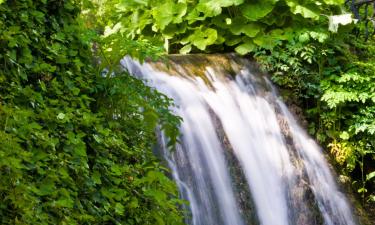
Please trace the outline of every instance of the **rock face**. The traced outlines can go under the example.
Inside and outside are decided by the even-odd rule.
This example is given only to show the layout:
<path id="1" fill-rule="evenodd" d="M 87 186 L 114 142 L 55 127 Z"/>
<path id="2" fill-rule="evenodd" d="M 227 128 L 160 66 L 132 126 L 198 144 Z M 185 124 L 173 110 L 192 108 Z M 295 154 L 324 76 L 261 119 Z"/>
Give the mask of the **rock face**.
<path id="1" fill-rule="evenodd" d="M 236 157 L 232 147 L 217 116 L 212 112 L 212 117 L 216 128 L 218 132 L 217 133 L 222 145 L 224 146 L 224 153 L 232 180 L 232 184 L 235 195 L 240 212 L 241 215 L 244 220 L 245 224 L 252 225 L 259 224 L 259 220 L 256 213 L 256 209 L 251 194 L 249 187 L 247 183 L 245 175 L 240 165 L 240 163 Z"/>
<path id="2" fill-rule="evenodd" d="M 184 119 L 181 128 L 181 141 L 174 152 L 169 152 L 166 147 L 163 134 L 160 137 L 161 151 L 168 164 L 177 183 L 182 197 L 191 203 L 185 207 L 191 212 L 186 222 L 193 225 L 276 225 L 355 225 L 349 205 L 335 182 L 334 176 L 319 147 L 298 124 L 283 102 L 279 100 L 277 93 L 265 75 L 259 73 L 253 64 L 234 55 L 197 55 L 179 56 L 171 56 L 166 61 L 152 62 L 141 65 L 129 59 L 124 60 L 125 67 L 133 74 L 146 80 L 148 84 L 174 99 L 176 106 L 173 110 Z"/>
<path id="3" fill-rule="evenodd" d="M 329 151 L 324 151 L 323 154 L 325 154 L 325 158 L 331 163 L 330 166 L 331 171 L 335 174 L 336 180 L 341 190 L 345 193 L 354 209 L 353 208 L 354 213 L 359 220 L 359 224 L 364 225 L 375 225 L 375 202 L 371 206 L 368 202 L 363 206 L 356 191 L 352 189 L 352 181 L 350 177 L 343 175 L 338 175 L 339 168 L 337 168 L 334 166 L 337 162 L 327 152 Z M 291 100 L 286 102 L 288 108 L 293 115 L 299 123 L 306 130 L 308 126 L 308 122 L 306 119 L 302 108 L 298 106 L 295 101 Z M 283 133 L 286 138 L 288 145 L 288 149 L 293 149 L 293 146 L 289 144 L 292 143 L 291 134 L 284 117 L 280 114 L 278 114 L 278 120 Z M 324 222 L 320 216 L 318 206 L 315 205 L 314 215 L 320 217 L 320 223 Z M 283 90 L 280 91 L 283 92 Z"/>

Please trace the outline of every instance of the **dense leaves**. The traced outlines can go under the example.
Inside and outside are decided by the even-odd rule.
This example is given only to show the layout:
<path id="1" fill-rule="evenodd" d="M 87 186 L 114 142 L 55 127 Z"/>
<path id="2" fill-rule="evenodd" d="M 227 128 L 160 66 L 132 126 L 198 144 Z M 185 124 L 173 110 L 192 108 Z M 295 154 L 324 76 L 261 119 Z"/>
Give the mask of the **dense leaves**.
<path id="1" fill-rule="evenodd" d="M 171 147 L 177 142 L 179 118 L 167 111 L 172 101 L 125 73 L 118 67 L 120 59 L 127 54 L 142 61 L 149 57 L 162 56 L 162 44 L 168 52 L 218 52 L 234 50 L 243 55 L 252 53 L 265 69 L 273 74 L 273 81 L 286 90 L 286 95 L 302 106 L 309 120 L 309 130 L 323 144 L 327 146 L 341 168 L 340 172 L 353 177 L 352 182 L 365 202 L 374 200 L 375 180 L 375 122 L 375 72 L 373 39 L 366 43 L 359 41 L 351 33 L 353 26 L 340 27 L 337 35 L 328 31 L 328 16 L 340 13 L 343 0 L 121 0 L 35 0 L 0 0 L 0 143 L 0 222 L 4 224 L 182 224 L 176 185 L 166 175 L 169 171 L 158 163 L 151 150 L 156 141 L 154 130 L 158 125 L 169 137 Z"/>
<path id="2" fill-rule="evenodd" d="M 361 40 L 357 41 L 348 41 L 358 52 L 354 57 L 351 51 L 347 51 L 346 60 L 351 56 L 350 61 L 336 72 L 328 74 L 321 82 L 321 86 L 323 93 L 321 99 L 329 108 L 321 115 L 326 117 L 322 121 L 325 125 L 324 129 L 329 131 L 330 137 L 333 141 L 330 145 L 332 153 L 336 154 L 336 158 L 339 163 L 346 167 L 346 171 L 352 172 L 357 168 L 360 172 L 360 177 L 359 182 L 354 183 L 363 199 L 368 195 L 368 200 L 372 200 L 375 194 L 370 192 L 374 190 L 374 185 L 375 181 L 371 175 L 375 172 L 373 167 L 375 160 L 375 144 L 374 140 L 375 136 L 375 75 L 375 57 L 374 59 L 375 49 L 371 43 L 365 43 Z"/>
<path id="3" fill-rule="evenodd" d="M 309 122 L 309 131 L 324 145 L 328 148 L 340 168 L 340 173 L 352 178 L 352 186 L 360 193 L 363 200 L 374 201 L 374 187 L 375 181 L 372 175 L 374 173 L 375 151 L 374 139 L 375 135 L 374 123 L 375 83 L 374 76 L 375 72 L 373 39 L 366 43 L 361 37 L 357 37 L 348 32 L 342 32 L 335 35 L 324 32 L 319 33 L 308 31 L 279 46 L 274 48 L 270 51 L 263 49 L 258 49 L 255 56 L 265 70 L 272 72 L 272 80 L 282 88 L 282 92 L 288 101 L 296 103 L 302 107 Z"/>
<path id="4" fill-rule="evenodd" d="M 0 1 L 0 142 L 0 224 L 7 224 L 181 224 L 181 215 L 178 209 L 180 202 L 176 197 L 177 193 L 175 184 L 165 175 L 167 170 L 158 164 L 150 149 L 155 142 L 154 128 L 158 122 L 172 140 L 176 140 L 178 119 L 169 113 L 170 100 L 126 74 L 119 74 L 115 77 L 101 75 L 101 66 L 97 67 L 92 53 L 91 38 L 93 34 L 79 25 L 78 18 L 80 10 L 77 2 L 66 0 L 36 0 Z M 96 61 L 105 61 L 101 57 Z M 130 53 L 135 51 L 129 48 Z"/>
<path id="5" fill-rule="evenodd" d="M 291 39 L 295 31 L 309 24 L 314 24 L 325 17 L 321 15 L 339 12 L 339 6 L 343 4 L 343 0 L 318 1 L 312 0 L 299 1 L 295 0 L 193 0 L 163 0 L 159 1 L 147 0 L 138 1 L 134 0 L 127 1 L 107 0 L 105 5 L 97 3 L 101 9 L 98 14 L 109 18 L 103 25 L 109 28 L 120 27 L 119 31 L 134 39 L 156 39 L 161 43 L 166 43 L 165 48 L 170 51 L 184 53 L 200 51 L 222 51 L 226 49 L 234 49 L 241 54 L 245 54 L 254 50 L 256 46 L 271 48 L 277 45 L 287 37 Z"/>

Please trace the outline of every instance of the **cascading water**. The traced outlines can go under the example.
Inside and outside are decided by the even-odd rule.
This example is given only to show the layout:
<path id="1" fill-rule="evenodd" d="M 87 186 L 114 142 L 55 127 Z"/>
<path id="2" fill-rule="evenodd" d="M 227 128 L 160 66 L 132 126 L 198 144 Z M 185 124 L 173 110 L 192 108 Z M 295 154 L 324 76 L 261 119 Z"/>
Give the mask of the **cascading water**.
<path id="1" fill-rule="evenodd" d="M 174 99 L 176 106 L 173 110 L 184 119 L 181 128 L 181 143 L 174 152 L 169 152 L 166 148 L 164 137 L 160 138 L 163 154 L 173 172 L 173 176 L 179 187 L 182 197 L 190 202 L 187 207 L 192 214 L 186 223 L 196 225 L 240 225 L 251 224 L 274 225 L 305 225 L 315 224 L 338 225 L 356 225 L 350 207 L 345 197 L 339 190 L 327 163 L 319 147 L 299 126 L 287 108 L 278 98 L 271 84 L 265 76 L 254 74 L 250 63 L 233 55 L 191 55 L 189 56 L 171 56 L 167 63 L 146 63 L 142 65 L 128 58 L 124 59 L 122 63 L 127 70 L 161 92 Z"/>

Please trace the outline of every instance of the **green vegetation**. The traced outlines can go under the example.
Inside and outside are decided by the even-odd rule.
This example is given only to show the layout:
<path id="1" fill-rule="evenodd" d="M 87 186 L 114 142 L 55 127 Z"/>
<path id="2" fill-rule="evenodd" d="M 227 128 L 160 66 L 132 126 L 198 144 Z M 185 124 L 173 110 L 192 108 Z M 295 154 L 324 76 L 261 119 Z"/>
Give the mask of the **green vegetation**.
<path id="1" fill-rule="evenodd" d="M 51 1 L 41 0 L 0 1 L 0 84 L 0 224 L 7 224 L 150 224 L 182 224 L 182 218 L 178 206 L 181 202 L 176 198 L 177 192 L 175 184 L 165 175 L 167 171 L 152 154 L 151 148 L 155 141 L 154 128 L 158 123 L 169 135 L 172 141 L 176 139 L 179 119 L 168 112 L 171 102 L 168 98 L 145 86 L 141 82 L 125 74 L 119 73 L 114 78 L 101 73 L 103 65 L 97 65 L 94 60 L 103 61 L 102 54 L 92 55 L 92 45 L 95 34 L 83 27 L 79 19 L 80 7 L 79 2 L 58 0 Z M 130 47 L 121 51 L 135 52 Z M 117 72 L 115 68 L 111 68 L 110 72 Z"/>
<path id="2" fill-rule="evenodd" d="M 266 71 L 271 72 L 273 81 L 282 88 L 284 96 L 289 102 L 299 105 L 304 111 L 309 124 L 309 132 L 316 137 L 318 141 L 329 149 L 339 168 L 341 174 L 351 177 L 352 187 L 359 193 L 363 202 L 375 202 L 375 172 L 373 167 L 375 160 L 375 145 L 374 141 L 375 133 L 374 124 L 375 88 L 374 84 L 375 66 L 374 49 L 373 44 L 375 40 L 371 39 L 366 42 L 363 37 L 358 37 L 352 34 L 350 30 L 343 30 L 338 34 L 327 34 L 327 38 L 323 41 L 313 37 L 305 38 L 298 36 L 291 40 L 268 51 L 260 48 L 254 55 Z"/>
<path id="3" fill-rule="evenodd" d="M 364 24 L 340 26 L 337 33 L 330 31 L 328 27 L 330 16 L 343 13 L 344 1 L 340 0 L 269 0 L 265 1 L 225 0 L 175 0 L 133 0 L 127 1 L 109 0 L 104 4 L 97 4 L 97 15 L 110 19 L 102 20 L 105 37 L 121 35 L 127 39 L 146 40 L 165 48 L 167 52 L 177 53 L 202 52 L 220 52 L 235 51 L 243 55 L 250 53 L 262 66 L 266 70 L 272 74 L 272 78 L 285 92 L 285 97 L 302 107 L 309 121 L 309 131 L 325 146 L 329 149 L 340 168 L 339 172 L 352 178 L 352 185 L 360 194 L 363 201 L 374 201 L 375 169 L 371 167 L 375 161 L 374 86 L 374 40 L 355 36 L 364 26 Z"/>
<path id="4" fill-rule="evenodd" d="M 323 0 L 319 1 L 311 0 L 300 1 L 296 0 L 255 0 L 251 1 L 239 0 L 161 0 L 157 1 L 149 0 L 131 0 L 127 1 L 109 0 L 99 9 L 99 14 L 112 18 L 107 25 L 106 34 L 118 32 L 126 34 L 128 38 L 137 39 L 148 39 L 160 44 L 164 43 L 164 47 L 171 52 L 179 52 L 184 53 L 202 51 L 216 52 L 234 49 L 241 54 L 249 53 L 257 47 L 271 49 L 283 40 L 290 39 L 296 33 L 301 32 L 309 28 L 309 32 L 316 32 L 311 35 L 319 35 L 320 29 L 315 25 L 323 19 L 320 15 L 324 13 L 339 13 L 344 0 Z"/>
<path id="5" fill-rule="evenodd" d="M 309 130 L 333 155 L 342 173 L 352 178 L 352 185 L 359 193 L 364 202 L 375 201 L 375 74 L 375 40 L 354 36 L 354 24 L 340 27 L 338 33 L 328 31 L 328 16 L 341 13 L 343 0 L 104 0 L 0 0 L 0 126 L 0 223 L 5 224 L 168 224 L 177 225 L 182 223 L 181 201 L 177 197 L 176 185 L 167 177 L 168 170 L 161 165 L 151 150 L 156 141 L 154 130 L 158 125 L 168 135 L 171 148 L 177 142 L 179 118 L 170 113 L 171 100 L 120 70 L 119 61 L 126 53 L 141 60 L 163 56 L 163 51 L 174 53 L 235 51 L 243 55 L 249 54 L 271 73 L 273 81 L 281 87 L 286 98 L 302 107 L 309 122 Z M 356 29 L 363 29 L 361 23 Z"/>

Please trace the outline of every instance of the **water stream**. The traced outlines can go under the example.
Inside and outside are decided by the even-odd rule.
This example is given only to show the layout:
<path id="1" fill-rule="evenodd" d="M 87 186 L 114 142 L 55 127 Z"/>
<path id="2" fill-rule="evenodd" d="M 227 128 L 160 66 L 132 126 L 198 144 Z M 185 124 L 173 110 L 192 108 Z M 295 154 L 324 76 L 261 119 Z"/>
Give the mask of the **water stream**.
<path id="1" fill-rule="evenodd" d="M 190 55 L 188 56 L 171 56 L 167 63 L 158 62 L 141 64 L 126 57 L 121 63 L 131 73 L 174 100 L 176 105 L 172 110 L 184 119 L 181 128 L 181 143 L 174 152 L 167 151 L 165 138 L 161 135 L 160 142 L 164 156 L 173 173 L 173 177 L 179 186 L 181 197 L 189 201 L 187 208 L 190 213 L 185 223 L 195 225 L 240 225 L 251 224 L 274 225 L 313 225 L 317 224 L 336 225 L 355 225 L 350 206 L 336 184 L 333 174 L 319 147 L 298 124 L 283 102 L 279 98 L 271 83 L 266 76 L 259 74 L 251 63 L 233 55 Z"/>

